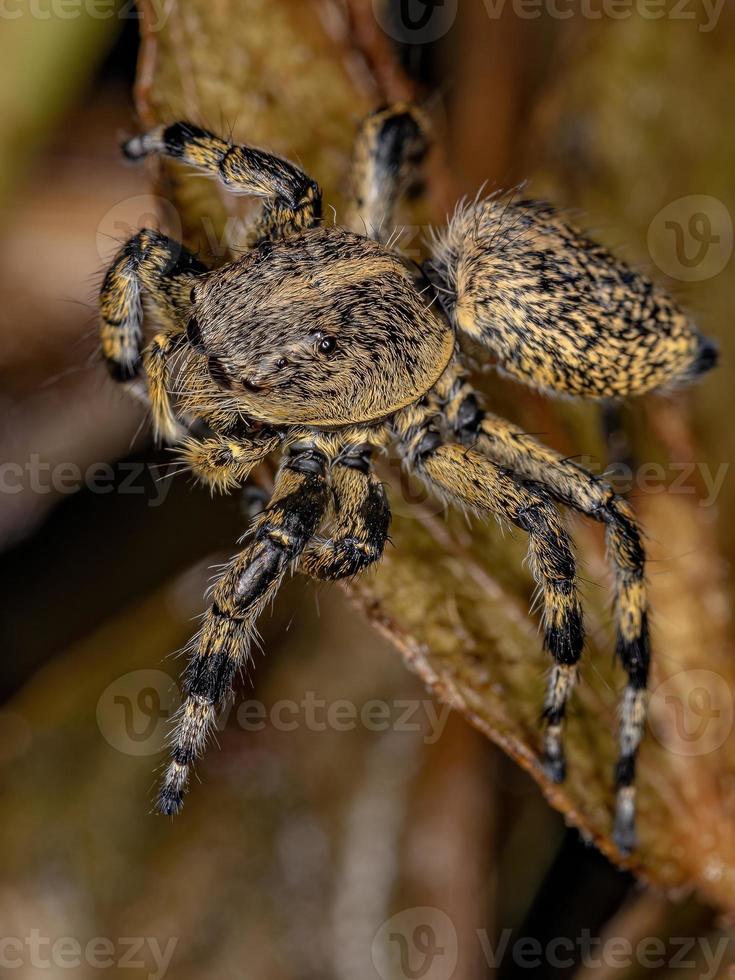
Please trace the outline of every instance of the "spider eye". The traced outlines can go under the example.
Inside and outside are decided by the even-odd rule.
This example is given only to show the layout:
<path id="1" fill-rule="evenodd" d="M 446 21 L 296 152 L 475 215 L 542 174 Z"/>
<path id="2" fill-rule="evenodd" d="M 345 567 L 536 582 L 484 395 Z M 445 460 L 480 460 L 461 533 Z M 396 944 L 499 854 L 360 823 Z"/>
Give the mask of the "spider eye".
<path id="1" fill-rule="evenodd" d="M 323 354 L 327 355 L 333 352 L 336 347 L 336 339 L 330 336 L 326 336 L 318 343 L 318 351 Z"/>
<path id="2" fill-rule="evenodd" d="M 211 377 L 214 382 L 222 387 L 228 389 L 232 387 L 232 383 L 222 363 L 214 356 L 208 357 L 208 369 Z"/>
<path id="3" fill-rule="evenodd" d="M 246 378 L 242 378 L 242 384 L 245 389 L 252 392 L 257 392 L 261 390 L 261 386 L 256 382 L 249 378 L 245 377 Z"/>
<path id="4" fill-rule="evenodd" d="M 281 369 L 287 366 L 288 362 L 287 358 L 283 357 L 282 357 L 277 360 L 276 364 L 276 368 Z"/>
<path id="5" fill-rule="evenodd" d="M 190 302 L 193 306 L 196 302 L 196 288 L 195 286 L 191 288 L 190 295 Z"/>

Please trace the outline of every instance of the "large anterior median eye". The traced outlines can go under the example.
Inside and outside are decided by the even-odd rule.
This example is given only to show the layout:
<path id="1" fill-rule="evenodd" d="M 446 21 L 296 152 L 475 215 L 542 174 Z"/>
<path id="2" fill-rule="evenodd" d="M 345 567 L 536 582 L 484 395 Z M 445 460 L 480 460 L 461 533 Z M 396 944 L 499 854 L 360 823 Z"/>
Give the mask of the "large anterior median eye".
<path id="1" fill-rule="evenodd" d="M 208 369 L 213 381 L 222 387 L 228 389 L 232 387 L 232 383 L 222 363 L 214 356 L 208 357 Z"/>
<path id="2" fill-rule="evenodd" d="M 336 339 L 331 336 L 327 336 L 319 341 L 317 350 L 322 354 L 327 355 L 333 352 L 336 347 Z"/>

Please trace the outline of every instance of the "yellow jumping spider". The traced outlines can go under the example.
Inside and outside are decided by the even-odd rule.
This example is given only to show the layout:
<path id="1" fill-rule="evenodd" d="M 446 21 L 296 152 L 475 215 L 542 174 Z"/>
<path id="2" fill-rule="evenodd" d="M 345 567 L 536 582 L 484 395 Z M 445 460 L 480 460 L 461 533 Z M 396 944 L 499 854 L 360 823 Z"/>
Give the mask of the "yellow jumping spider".
<path id="1" fill-rule="evenodd" d="M 418 110 L 405 104 L 377 111 L 364 122 L 357 140 L 350 228 L 322 226 L 320 187 L 298 167 L 260 150 L 232 144 L 191 123 L 177 122 L 129 140 L 123 150 L 130 160 L 163 153 L 217 178 L 231 191 L 264 199 L 246 255 L 212 272 L 175 241 L 144 229 L 123 246 L 107 273 L 100 296 L 102 352 L 114 378 L 133 387 L 143 374 L 156 432 L 164 440 L 177 443 L 194 474 L 212 487 L 228 490 L 243 484 L 254 465 L 278 450 L 282 455 L 271 500 L 256 522 L 245 546 L 221 575 L 191 651 L 184 680 L 185 700 L 175 725 L 172 756 L 157 802 L 162 813 L 179 812 L 190 773 L 235 674 L 248 655 L 255 622 L 293 564 L 320 580 L 352 576 L 380 559 L 389 529 L 389 504 L 370 461 L 374 452 L 395 443 L 407 466 L 445 501 L 507 521 L 528 533 L 531 567 L 543 594 L 544 643 L 554 661 L 545 702 L 544 765 L 554 781 L 565 778 L 562 727 L 585 637 L 573 553 L 555 501 L 604 523 L 616 582 L 617 652 L 628 678 L 621 711 L 615 837 L 624 852 L 635 843 L 635 759 L 643 731 L 650 654 L 643 548 L 632 510 L 605 482 L 488 412 L 468 382 L 459 341 L 465 335 L 489 349 L 501 370 L 546 393 L 601 398 L 629 396 L 688 382 L 716 364 L 716 350 L 662 290 L 576 231 L 548 204 L 490 198 L 459 206 L 448 227 L 434 235 L 431 259 L 419 270 L 382 241 L 397 202 L 412 181 L 427 146 L 426 123 Z M 143 347 L 143 300 L 164 329 Z M 193 422 L 207 434 L 193 437 Z"/>

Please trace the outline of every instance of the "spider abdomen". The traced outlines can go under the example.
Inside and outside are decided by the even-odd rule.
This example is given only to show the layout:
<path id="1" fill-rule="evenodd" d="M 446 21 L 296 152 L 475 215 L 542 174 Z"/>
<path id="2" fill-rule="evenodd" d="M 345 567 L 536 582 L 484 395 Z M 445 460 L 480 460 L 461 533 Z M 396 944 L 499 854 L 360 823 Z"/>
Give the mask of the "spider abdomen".
<path id="1" fill-rule="evenodd" d="M 686 383 L 716 364 L 716 350 L 665 291 L 569 225 L 551 206 L 531 201 L 511 203 L 492 197 L 459 210 L 447 229 L 436 237 L 433 274 L 448 291 L 442 298 L 456 329 L 492 349 L 503 371 L 546 392 L 589 397 L 623 397 Z"/>

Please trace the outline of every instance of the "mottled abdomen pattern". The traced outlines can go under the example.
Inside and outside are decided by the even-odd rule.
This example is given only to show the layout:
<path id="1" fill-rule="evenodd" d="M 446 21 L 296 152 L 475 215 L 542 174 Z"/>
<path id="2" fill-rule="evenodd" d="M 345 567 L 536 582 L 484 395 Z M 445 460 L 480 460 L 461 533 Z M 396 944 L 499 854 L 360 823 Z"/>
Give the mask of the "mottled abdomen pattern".
<path id="1" fill-rule="evenodd" d="M 525 383 L 551 393 L 598 398 L 633 396 L 687 382 L 714 365 L 716 350 L 666 292 L 575 229 L 550 205 L 532 201 L 511 202 L 507 197 L 494 196 L 459 208 L 448 227 L 436 235 L 433 260 L 427 271 L 442 290 L 443 303 L 457 329 L 493 350 L 501 369 Z"/>

